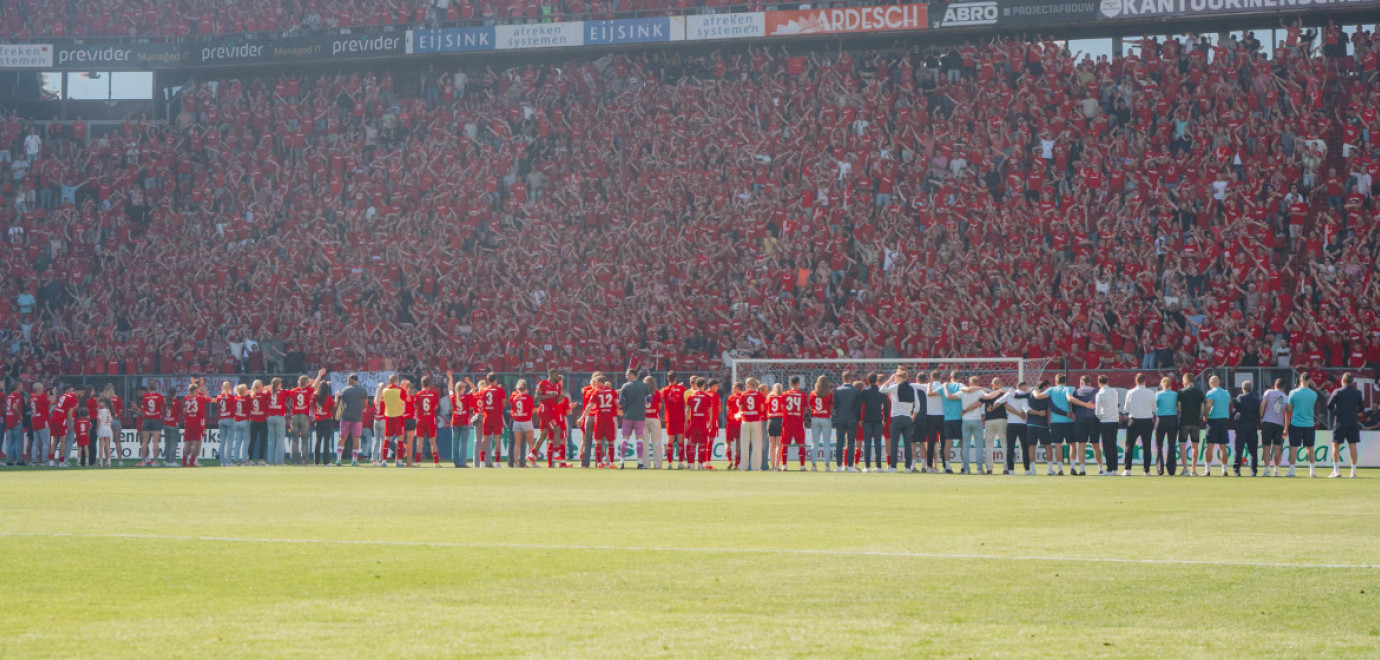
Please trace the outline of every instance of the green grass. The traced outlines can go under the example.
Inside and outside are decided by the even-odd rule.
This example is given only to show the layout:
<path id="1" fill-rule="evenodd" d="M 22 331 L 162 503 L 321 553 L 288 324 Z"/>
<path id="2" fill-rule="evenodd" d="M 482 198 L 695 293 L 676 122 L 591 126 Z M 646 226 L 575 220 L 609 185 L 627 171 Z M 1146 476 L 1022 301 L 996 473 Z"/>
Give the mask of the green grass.
<path id="1" fill-rule="evenodd" d="M 0 657 L 194 657 L 703 656 L 1182 657 L 1376 657 L 1380 652 L 1380 568 L 1380 522 L 1380 473 L 1371 469 L 1355 480 L 983 477 L 937 475 L 283 468 L 205 468 L 197 470 L 0 470 Z M 1089 559 L 1192 560 L 1212 563 L 1098 562 Z"/>

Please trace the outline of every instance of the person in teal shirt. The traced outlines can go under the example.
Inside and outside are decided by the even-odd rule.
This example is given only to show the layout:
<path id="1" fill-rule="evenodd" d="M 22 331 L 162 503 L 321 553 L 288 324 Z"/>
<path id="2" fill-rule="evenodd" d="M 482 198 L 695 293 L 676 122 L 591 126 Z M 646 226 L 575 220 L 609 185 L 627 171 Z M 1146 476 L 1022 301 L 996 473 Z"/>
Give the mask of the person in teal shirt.
<path id="1" fill-rule="evenodd" d="M 1304 448 L 1308 460 L 1310 477 L 1316 477 L 1315 464 L 1316 459 L 1314 410 L 1318 397 L 1317 392 L 1311 388 L 1307 372 L 1299 372 L 1298 377 L 1298 387 L 1288 394 L 1288 432 L 1290 449 Z M 1294 477 L 1294 465 L 1291 459 L 1289 471 L 1286 476 Z"/>
<path id="2" fill-rule="evenodd" d="M 954 441 L 961 441 L 962 433 L 962 415 L 963 405 L 959 394 L 963 387 L 959 380 L 959 372 L 955 370 L 950 372 L 950 381 L 941 387 L 943 418 L 943 424 L 940 444 L 945 473 L 953 474 L 948 464 L 948 456 Z"/>
<path id="3" fill-rule="evenodd" d="M 1178 392 L 1172 389 L 1172 378 L 1162 377 L 1160 384 L 1160 391 L 1156 393 L 1156 426 L 1155 431 L 1157 474 L 1163 477 L 1167 467 L 1169 476 L 1174 476 L 1176 471 L 1178 448 L 1181 442 L 1178 414 Z"/>
<path id="4" fill-rule="evenodd" d="M 1056 460 L 1059 465 L 1059 474 L 1063 476 L 1063 449 L 1061 445 L 1072 442 L 1074 427 L 1069 399 L 1075 390 L 1067 385 L 1067 376 L 1063 374 L 1058 374 L 1055 381 L 1056 385 L 1048 390 L 1048 396 L 1051 405 L 1050 416 L 1050 432 L 1051 440 L 1049 450 L 1053 452 Z M 1071 475 L 1076 473 L 1076 464 L 1073 456 L 1069 456 Z"/>
<path id="5" fill-rule="evenodd" d="M 1210 388 L 1205 397 L 1207 433 L 1206 441 L 1207 445 L 1206 451 L 1204 476 L 1210 476 L 1214 444 L 1222 467 L 1222 476 L 1227 476 L 1230 440 L 1229 433 L 1229 425 L 1231 394 L 1222 388 L 1220 378 L 1214 374 L 1209 381 Z"/>

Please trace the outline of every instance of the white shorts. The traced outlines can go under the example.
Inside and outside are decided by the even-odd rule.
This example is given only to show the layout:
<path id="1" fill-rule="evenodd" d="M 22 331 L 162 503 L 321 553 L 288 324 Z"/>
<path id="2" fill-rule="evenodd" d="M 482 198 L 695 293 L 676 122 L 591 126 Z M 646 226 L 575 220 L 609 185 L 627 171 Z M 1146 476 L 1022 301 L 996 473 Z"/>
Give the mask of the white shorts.
<path id="1" fill-rule="evenodd" d="M 535 431 L 534 430 L 533 422 L 529 421 L 523 421 L 525 422 L 514 421 L 512 425 L 512 433 L 522 433 Z"/>

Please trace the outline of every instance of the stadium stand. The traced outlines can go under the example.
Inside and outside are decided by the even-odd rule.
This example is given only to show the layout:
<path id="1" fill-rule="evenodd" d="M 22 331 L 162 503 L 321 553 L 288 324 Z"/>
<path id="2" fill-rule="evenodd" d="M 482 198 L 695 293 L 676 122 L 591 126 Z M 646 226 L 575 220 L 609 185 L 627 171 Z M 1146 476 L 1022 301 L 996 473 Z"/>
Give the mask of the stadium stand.
<path id="1" fill-rule="evenodd" d="M 578 371 L 656 365 L 717 370 L 725 357 L 866 357 L 1018 354 L 1067 357 L 1068 370 L 1269 364 L 1287 350 L 1295 367 L 1380 364 L 1375 206 L 1380 151 L 1369 143 L 1377 122 L 1376 34 L 1361 31 L 1322 57 L 1304 39 L 1267 53 L 1256 43 L 1145 40 L 1116 59 L 1076 57 L 1053 42 L 1002 38 L 947 50 L 729 47 L 709 54 L 643 51 L 494 70 L 478 61 L 395 76 L 391 69 L 210 80 L 186 85 L 167 125 L 132 118 L 114 135 L 91 139 L 77 123 L 4 121 L 0 223 L 8 240 L 0 302 L 9 371 L 64 374 L 257 372 L 273 361 L 343 368 L 532 371 L 554 366 Z M 246 365 L 229 357 L 248 343 L 261 347 Z"/>
<path id="2" fill-rule="evenodd" d="M 115 36 L 158 38 L 245 33 L 296 34 L 354 28 L 403 28 L 505 23 L 589 20 L 721 11 L 736 7 L 740 12 L 755 5 L 719 0 L 406 0 L 387 2 L 369 2 L 358 0 L 258 0 L 246 2 L 212 2 L 205 0 L 180 0 L 172 3 L 149 0 L 68 0 L 64 2 L 43 2 L 28 0 L 6 0 L 0 3 L 0 38 Z M 779 3 L 783 8 L 797 3 Z"/>

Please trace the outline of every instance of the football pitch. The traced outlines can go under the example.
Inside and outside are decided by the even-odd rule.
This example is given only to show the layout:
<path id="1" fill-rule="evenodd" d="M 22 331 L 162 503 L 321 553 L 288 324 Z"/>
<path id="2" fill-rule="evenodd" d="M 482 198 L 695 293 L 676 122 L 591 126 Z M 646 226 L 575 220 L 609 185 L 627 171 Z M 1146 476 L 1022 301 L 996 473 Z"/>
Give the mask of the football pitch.
<path id="1" fill-rule="evenodd" d="M 1147 657 L 1376 657 L 1380 649 L 1380 473 L 1366 469 L 1358 479 L 1133 478 L 791 473 L 205 467 L 194 469 L 0 471 L 0 657 L 420 657 L 482 656 L 635 657 L 664 656 Z"/>

